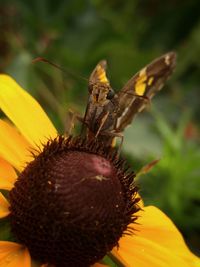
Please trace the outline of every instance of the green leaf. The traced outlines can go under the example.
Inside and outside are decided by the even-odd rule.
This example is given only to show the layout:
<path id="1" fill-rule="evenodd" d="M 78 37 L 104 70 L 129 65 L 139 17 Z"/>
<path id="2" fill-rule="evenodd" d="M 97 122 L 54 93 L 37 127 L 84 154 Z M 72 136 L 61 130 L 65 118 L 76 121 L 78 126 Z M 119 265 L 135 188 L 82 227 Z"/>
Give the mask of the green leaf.
<path id="1" fill-rule="evenodd" d="M 10 224 L 7 218 L 3 219 L 1 219 L 0 222 L 0 240 L 3 241 L 14 241 L 14 238 L 11 232 Z"/>

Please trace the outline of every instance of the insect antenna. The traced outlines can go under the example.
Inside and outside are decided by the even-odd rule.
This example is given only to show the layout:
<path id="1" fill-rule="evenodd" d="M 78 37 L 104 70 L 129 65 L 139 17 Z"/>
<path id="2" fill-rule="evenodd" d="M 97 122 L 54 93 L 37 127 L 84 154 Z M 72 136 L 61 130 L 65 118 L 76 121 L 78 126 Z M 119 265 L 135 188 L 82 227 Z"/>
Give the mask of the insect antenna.
<path id="1" fill-rule="evenodd" d="M 64 68 L 57 64 L 52 62 L 49 60 L 43 57 L 38 57 L 32 60 L 33 65 L 34 64 L 38 62 L 42 62 L 47 63 L 63 72 L 65 74 L 69 74 L 74 77 L 77 78 L 78 78 L 83 81 L 83 80 L 88 82 L 88 79 L 78 74 L 67 68 Z"/>

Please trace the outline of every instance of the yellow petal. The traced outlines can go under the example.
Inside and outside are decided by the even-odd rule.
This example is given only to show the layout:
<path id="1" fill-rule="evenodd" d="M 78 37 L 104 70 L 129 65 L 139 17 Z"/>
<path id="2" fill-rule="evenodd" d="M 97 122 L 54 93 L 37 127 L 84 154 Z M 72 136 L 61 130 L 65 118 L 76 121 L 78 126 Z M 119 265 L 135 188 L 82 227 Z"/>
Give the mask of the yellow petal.
<path id="1" fill-rule="evenodd" d="M 141 197 L 137 191 L 136 195 L 133 196 L 133 198 L 138 198 L 139 200 L 140 201 L 136 204 L 142 209 L 144 207 L 144 203 Z"/>
<path id="2" fill-rule="evenodd" d="M 30 255 L 27 249 L 27 248 L 16 243 L 4 241 L 0 241 L 0 267 L 31 267 L 31 260 Z"/>
<path id="3" fill-rule="evenodd" d="M 9 190 L 9 192 L 12 188 L 17 177 L 16 173 L 13 167 L 6 161 L 0 157 L 0 189 Z"/>
<path id="4" fill-rule="evenodd" d="M 144 207 L 143 210 L 138 213 L 140 216 L 138 219 L 138 225 L 131 225 L 137 230 L 134 235 L 129 236 L 127 235 L 121 238 L 119 242 L 119 251 L 115 247 L 112 252 L 114 256 L 122 259 L 126 262 L 126 266 L 143 267 L 175 267 L 179 266 L 184 267 L 197 267 L 200 262 L 198 258 L 191 253 L 187 247 L 181 235 L 175 226 L 169 218 L 157 208 L 151 206 L 149 207 Z"/>
<path id="5" fill-rule="evenodd" d="M 139 212 L 141 216 L 140 217 L 138 221 L 139 224 L 135 228 L 140 232 L 140 236 L 151 240 L 156 243 L 160 244 L 165 247 L 170 249 L 170 250 L 175 252 L 175 254 L 179 255 L 184 258 L 184 259 L 190 263 L 190 256 L 192 256 L 192 263 L 195 256 L 192 254 L 186 245 L 184 240 L 181 234 L 176 227 L 172 221 L 162 212 L 157 208 L 152 206 L 148 206 L 150 207 L 145 207 L 144 210 Z M 155 236 L 155 229 L 157 229 L 157 233 Z"/>
<path id="6" fill-rule="evenodd" d="M 30 149 L 30 145 L 20 133 L 12 126 L 2 120 L 0 120 L 0 156 L 7 161 L 13 166 L 20 171 L 24 168 L 26 162 L 30 161 L 32 158 L 29 151 Z"/>
<path id="7" fill-rule="evenodd" d="M 0 218 L 3 218 L 7 216 L 7 214 L 8 216 L 10 212 L 9 209 L 9 203 L 0 191 Z"/>
<path id="8" fill-rule="evenodd" d="M 96 264 L 89 266 L 92 267 L 107 267 L 109 266 L 102 264 L 98 263 L 94 263 Z M 54 267 L 51 265 L 47 264 L 43 264 L 39 267 Z"/>
<path id="9" fill-rule="evenodd" d="M 33 146 L 38 145 L 47 141 L 47 138 L 52 137 L 53 139 L 56 135 L 56 130 L 49 119 L 46 114 L 36 100 L 31 96 L 24 90 L 10 77 L 2 74 L 0 77 L 0 107 L 3 111 L 8 117 L 17 127 L 20 131 L 27 139 Z"/>

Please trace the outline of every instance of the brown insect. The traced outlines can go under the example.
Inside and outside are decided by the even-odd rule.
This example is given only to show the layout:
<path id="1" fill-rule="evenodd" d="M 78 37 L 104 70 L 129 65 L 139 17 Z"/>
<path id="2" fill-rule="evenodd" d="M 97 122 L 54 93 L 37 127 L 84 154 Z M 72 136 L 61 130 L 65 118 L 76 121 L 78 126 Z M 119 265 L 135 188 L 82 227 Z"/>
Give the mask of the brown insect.
<path id="1" fill-rule="evenodd" d="M 86 133 L 88 138 L 97 138 L 105 144 L 103 145 L 111 145 L 116 136 L 123 138 L 123 131 L 132 121 L 137 113 L 141 112 L 147 105 L 151 99 L 163 86 L 174 70 L 176 63 L 176 55 L 174 52 L 170 52 L 156 59 L 132 77 L 118 93 L 114 92 L 106 75 L 106 61 L 104 60 L 99 62 L 90 76 L 89 81 L 89 96 L 85 114 L 82 120 L 84 125 L 86 126 Z"/>

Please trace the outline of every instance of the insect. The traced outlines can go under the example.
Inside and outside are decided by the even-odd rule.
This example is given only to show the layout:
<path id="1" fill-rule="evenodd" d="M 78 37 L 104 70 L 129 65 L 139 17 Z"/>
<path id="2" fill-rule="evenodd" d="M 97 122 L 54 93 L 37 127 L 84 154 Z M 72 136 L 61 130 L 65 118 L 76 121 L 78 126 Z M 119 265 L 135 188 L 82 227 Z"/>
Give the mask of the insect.
<path id="1" fill-rule="evenodd" d="M 90 76 L 89 81 L 89 92 L 88 101 L 85 114 L 83 120 L 83 124 L 86 126 L 87 138 L 97 138 L 106 145 L 111 145 L 117 136 L 123 138 L 123 130 L 131 123 L 135 116 L 145 108 L 151 99 L 163 86 L 174 70 L 176 63 L 176 53 L 170 52 L 156 59 L 149 64 L 132 77 L 118 93 L 114 92 L 106 75 L 106 61 L 104 60 L 99 62 Z"/>

